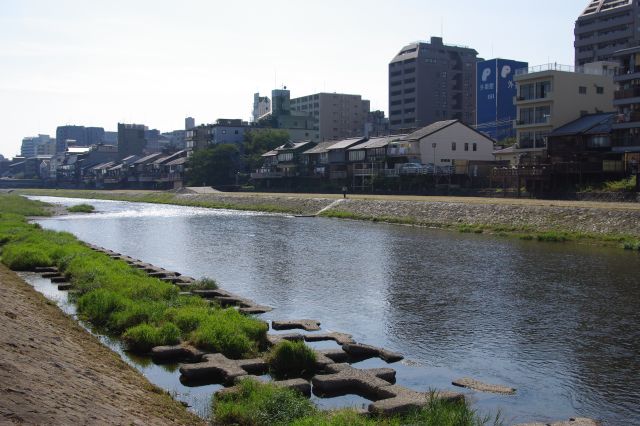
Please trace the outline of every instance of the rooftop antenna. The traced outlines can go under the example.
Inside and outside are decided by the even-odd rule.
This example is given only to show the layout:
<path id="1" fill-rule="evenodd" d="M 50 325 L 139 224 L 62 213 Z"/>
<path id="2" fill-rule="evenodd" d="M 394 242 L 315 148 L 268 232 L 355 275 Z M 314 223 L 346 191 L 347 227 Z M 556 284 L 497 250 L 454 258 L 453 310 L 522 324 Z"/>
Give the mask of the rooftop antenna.
<path id="1" fill-rule="evenodd" d="M 445 18 L 441 17 L 441 38 L 444 39 L 444 30 L 443 32 L 444 22 L 443 24 L 444 19 Z"/>

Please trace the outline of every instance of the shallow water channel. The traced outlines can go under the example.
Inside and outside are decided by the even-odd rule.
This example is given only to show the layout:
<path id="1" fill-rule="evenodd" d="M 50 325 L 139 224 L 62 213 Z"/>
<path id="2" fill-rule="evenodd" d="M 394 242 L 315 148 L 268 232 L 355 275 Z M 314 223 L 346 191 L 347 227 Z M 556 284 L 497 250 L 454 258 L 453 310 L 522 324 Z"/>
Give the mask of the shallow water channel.
<path id="1" fill-rule="evenodd" d="M 70 215 L 37 220 L 45 228 L 71 232 L 85 241 L 197 278 L 205 276 L 215 278 L 223 288 L 276 309 L 259 317 L 267 320 L 309 318 L 321 320 L 323 331 L 350 332 L 358 342 L 381 346 L 404 354 L 406 360 L 389 366 L 397 370 L 397 383 L 417 390 L 454 389 L 450 381 L 466 376 L 519 389 L 513 397 L 464 390 L 476 409 L 484 413 L 501 412 L 506 424 L 524 421 L 553 421 L 581 415 L 603 420 L 609 425 L 640 423 L 640 255 L 624 250 L 538 242 L 373 223 L 122 202 L 41 197 L 31 197 L 68 206 L 88 201 L 99 212 L 87 215 Z M 117 342 L 103 340 L 157 384 L 189 404 L 201 415 L 207 412 L 209 398 L 218 385 L 189 388 L 179 383 L 177 365 L 161 366 L 127 355 Z M 343 397 L 329 400 L 313 399 L 323 407 L 367 404 L 361 397 Z M 34 278 L 37 288 L 72 310 L 55 288 Z M 358 366 L 388 366 L 381 360 L 368 360 Z"/>

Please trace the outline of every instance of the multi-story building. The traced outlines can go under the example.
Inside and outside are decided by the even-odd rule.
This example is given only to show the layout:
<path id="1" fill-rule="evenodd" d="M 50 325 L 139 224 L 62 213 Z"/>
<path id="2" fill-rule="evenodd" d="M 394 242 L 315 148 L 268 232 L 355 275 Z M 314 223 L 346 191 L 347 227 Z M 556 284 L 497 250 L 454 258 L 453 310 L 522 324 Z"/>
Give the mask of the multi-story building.
<path id="1" fill-rule="evenodd" d="M 587 64 L 578 68 L 556 64 L 550 64 L 517 70 L 515 78 L 517 89 L 516 107 L 517 111 L 516 131 L 517 145 L 515 154 L 538 162 L 546 156 L 547 135 L 554 129 L 589 113 L 607 112 L 612 108 L 614 87 L 613 74 L 616 64 L 607 62 Z"/>
<path id="2" fill-rule="evenodd" d="M 233 144 L 240 143 L 244 141 L 245 132 L 249 129 L 248 123 L 240 119 L 218 119 L 215 124 L 206 124 L 195 127 L 186 131 L 185 136 L 185 145 L 187 150 L 200 150 L 216 144 L 225 144 L 229 143 Z"/>
<path id="3" fill-rule="evenodd" d="M 138 124 L 132 124 L 118 123 L 118 147 L 117 145 L 118 160 L 133 155 L 142 155 L 144 151 L 147 142 L 145 136 L 145 131 L 148 130 L 146 126 Z"/>
<path id="4" fill-rule="evenodd" d="M 612 60 L 616 51 L 636 45 L 640 42 L 640 19 L 638 15 L 638 8 L 640 4 L 638 0 L 589 0 L 589 4 L 582 14 L 576 20 L 574 33 L 575 37 L 574 45 L 575 51 L 575 66 L 581 66 L 592 62 Z"/>
<path id="5" fill-rule="evenodd" d="M 187 130 L 191 129 L 195 127 L 195 119 L 192 117 L 186 117 L 185 120 L 185 130 Z"/>
<path id="6" fill-rule="evenodd" d="M 329 93 L 316 93 L 316 94 L 290 99 L 291 110 L 301 113 L 305 113 L 318 119 L 319 140 L 338 140 L 353 137 L 362 136 L 365 131 L 365 127 L 370 109 L 370 101 L 362 99 L 361 95 Z"/>
<path id="7" fill-rule="evenodd" d="M 56 148 L 56 152 L 65 152 L 68 145 L 81 146 L 85 147 L 88 146 L 97 145 L 105 142 L 105 130 L 101 127 L 90 127 L 71 125 L 66 125 L 57 127 L 56 134 L 56 139 L 57 143 Z"/>
<path id="8" fill-rule="evenodd" d="M 368 112 L 365 127 L 365 136 L 369 137 L 378 136 L 384 136 L 389 134 L 389 119 L 385 115 L 384 111 L 378 110 Z"/>
<path id="9" fill-rule="evenodd" d="M 515 137 L 514 123 L 516 119 L 516 109 L 514 101 L 516 94 L 516 85 L 514 81 L 516 70 L 528 67 L 529 63 L 504 59 L 493 59 L 477 63 L 476 100 L 477 104 L 476 111 L 476 129 L 497 141 L 502 141 L 509 138 Z"/>
<path id="10" fill-rule="evenodd" d="M 255 93 L 254 96 L 252 114 L 252 122 L 258 122 L 259 118 L 271 112 L 271 102 L 269 98 L 265 96 L 261 97 L 259 93 Z"/>
<path id="11" fill-rule="evenodd" d="M 21 156 L 27 158 L 46 155 L 54 155 L 56 148 L 56 138 L 51 138 L 47 135 L 41 134 L 35 137 L 27 137 L 23 138 L 21 148 Z"/>
<path id="12" fill-rule="evenodd" d="M 262 127 L 268 127 L 280 129 L 287 131 L 291 140 L 296 141 L 309 140 L 315 142 L 320 141 L 320 135 L 318 121 L 317 117 L 306 112 L 299 111 L 292 108 L 290 96 L 290 91 L 285 88 L 281 89 L 276 89 L 272 91 L 272 108 L 271 112 L 261 117 L 257 124 Z"/>
<path id="13" fill-rule="evenodd" d="M 456 119 L 470 125 L 475 124 L 476 92 L 476 84 L 475 77 L 477 57 L 477 51 L 470 48 L 443 44 L 442 37 L 432 37 L 430 42 L 415 42 L 404 47 L 389 64 L 389 116 L 391 129 L 397 131 L 403 129 L 416 129 L 441 120 Z"/>
<path id="14" fill-rule="evenodd" d="M 618 114 L 612 126 L 612 151 L 619 153 L 627 171 L 638 173 L 640 162 L 640 46 L 618 51 L 614 57 L 619 60 L 621 65 L 614 80 L 619 86 L 619 90 L 614 93 L 614 104 Z"/>

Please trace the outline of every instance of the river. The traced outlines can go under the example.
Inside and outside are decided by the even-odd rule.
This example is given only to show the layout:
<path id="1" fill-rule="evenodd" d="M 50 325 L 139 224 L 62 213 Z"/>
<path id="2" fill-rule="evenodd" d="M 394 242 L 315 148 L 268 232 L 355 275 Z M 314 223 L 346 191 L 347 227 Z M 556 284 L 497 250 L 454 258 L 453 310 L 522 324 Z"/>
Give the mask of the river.
<path id="1" fill-rule="evenodd" d="M 583 416 L 604 420 L 609 425 L 640 423 L 640 254 L 617 249 L 530 241 L 403 226 L 319 218 L 301 218 L 245 212 L 123 202 L 40 197 L 30 197 L 70 206 L 84 201 L 96 206 L 97 214 L 71 215 L 37 220 L 45 228 L 74 233 L 78 238 L 186 275 L 215 278 L 223 288 L 276 308 L 261 319 L 318 319 L 324 330 L 350 332 L 357 341 L 383 347 L 405 354 L 405 361 L 390 366 L 397 370 L 397 383 L 419 390 L 454 389 L 450 381 L 464 376 L 518 388 L 514 397 L 466 391 L 475 408 L 484 413 L 500 412 L 507 424 L 523 421 L 551 421 Z M 199 391 L 180 389 L 160 378 L 161 385 L 177 394 Z M 358 366 L 387 366 L 380 360 L 369 360 Z M 141 361 L 140 369 L 160 368 Z M 367 401 L 353 397 L 349 402 L 362 404 Z"/>

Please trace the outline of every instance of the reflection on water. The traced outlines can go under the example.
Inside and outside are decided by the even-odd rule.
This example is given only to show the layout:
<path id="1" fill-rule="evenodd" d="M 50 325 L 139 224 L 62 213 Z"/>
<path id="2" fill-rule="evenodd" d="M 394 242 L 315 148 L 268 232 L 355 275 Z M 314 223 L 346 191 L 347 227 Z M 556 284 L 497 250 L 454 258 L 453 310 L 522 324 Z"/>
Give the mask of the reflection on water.
<path id="1" fill-rule="evenodd" d="M 639 285 L 640 257 L 637 253 L 573 245 L 540 243 L 388 225 L 143 204 L 89 200 L 99 213 L 41 220 L 43 227 L 72 232 L 82 239 L 187 275 L 214 277 L 225 288 L 276 308 L 265 319 L 315 318 L 322 322 L 323 329 L 350 332 L 358 340 L 404 353 L 408 361 L 392 365 L 398 372 L 398 383 L 417 389 L 452 388 L 450 381 L 463 375 L 518 388 L 515 397 L 469 393 L 481 411 L 502 411 L 508 423 L 512 421 L 548 421 L 579 415 L 605 419 L 609 424 L 640 423 L 640 290 Z M 65 204 L 78 204 L 80 200 L 54 199 Z M 381 361 L 367 361 L 381 367 Z"/>

